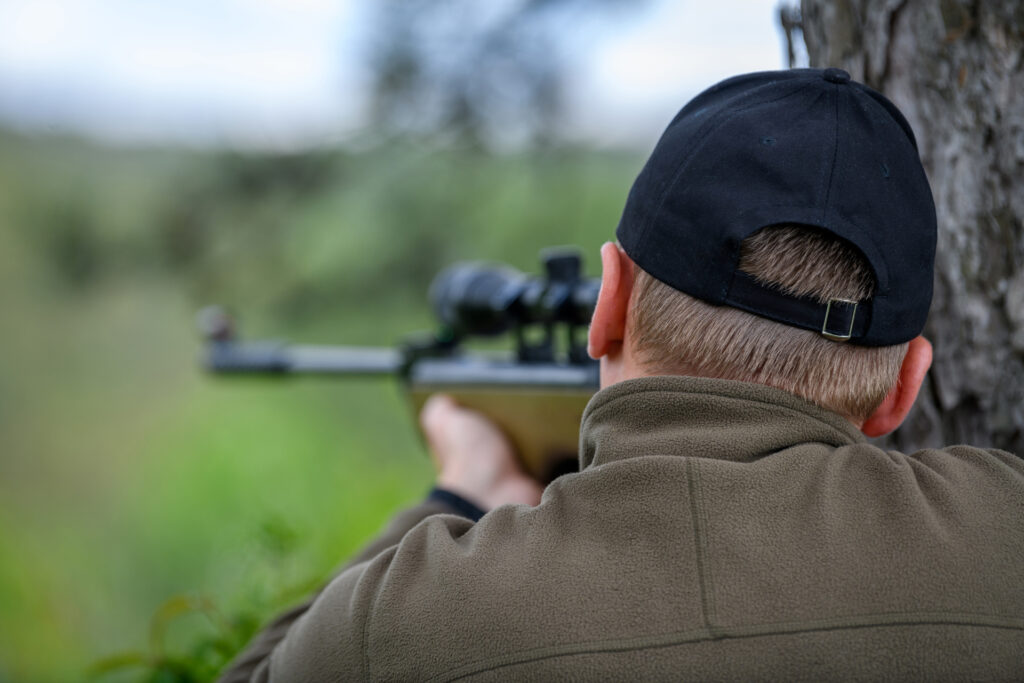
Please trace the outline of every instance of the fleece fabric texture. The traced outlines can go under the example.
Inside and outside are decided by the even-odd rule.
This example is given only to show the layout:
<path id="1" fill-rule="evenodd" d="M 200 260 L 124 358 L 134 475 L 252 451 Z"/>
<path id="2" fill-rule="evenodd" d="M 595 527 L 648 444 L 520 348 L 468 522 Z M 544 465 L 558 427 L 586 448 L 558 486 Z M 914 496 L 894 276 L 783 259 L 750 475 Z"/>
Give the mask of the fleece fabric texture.
<path id="1" fill-rule="evenodd" d="M 1010 453 L 961 446 L 906 455 L 873 447 L 844 419 L 784 392 L 754 384 L 682 377 L 656 377 L 625 381 L 598 392 L 583 415 L 579 472 L 553 481 L 537 507 L 503 505 L 476 522 L 439 511 L 436 501 L 403 513 L 374 545 L 332 581 L 315 600 L 274 623 L 224 680 L 294 681 L 703 680 L 1022 680 L 1024 673 L 1024 462 Z"/>

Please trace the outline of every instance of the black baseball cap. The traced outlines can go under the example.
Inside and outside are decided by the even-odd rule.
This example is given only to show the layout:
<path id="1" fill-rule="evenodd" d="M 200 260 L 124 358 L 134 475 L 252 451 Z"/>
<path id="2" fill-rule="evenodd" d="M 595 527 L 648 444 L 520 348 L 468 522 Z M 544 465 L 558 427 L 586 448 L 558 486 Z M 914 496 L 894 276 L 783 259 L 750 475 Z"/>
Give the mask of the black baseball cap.
<path id="1" fill-rule="evenodd" d="M 712 304 L 732 306 L 775 321 L 818 332 L 831 339 L 867 346 L 886 346 L 908 341 L 922 332 L 932 297 L 936 220 L 934 203 L 910 125 L 892 102 L 837 68 L 752 73 L 727 79 L 696 96 L 671 121 L 631 189 L 617 232 L 618 243 L 640 268 L 671 287 Z M 790 296 L 738 270 L 741 241 L 762 228 L 781 224 L 810 225 L 839 237 L 863 255 L 875 274 L 875 292 L 869 300 L 854 302 Z"/>

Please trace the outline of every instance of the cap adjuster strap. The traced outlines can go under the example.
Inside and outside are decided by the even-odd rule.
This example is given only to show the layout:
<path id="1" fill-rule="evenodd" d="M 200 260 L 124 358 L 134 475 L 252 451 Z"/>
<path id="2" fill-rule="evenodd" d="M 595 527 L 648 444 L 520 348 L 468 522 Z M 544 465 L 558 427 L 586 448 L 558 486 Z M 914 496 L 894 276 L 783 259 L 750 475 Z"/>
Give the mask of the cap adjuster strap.
<path id="1" fill-rule="evenodd" d="M 829 299 L 826 308 L 825 315 L 821 330 L 823 336 L 834 341 L 847 341 L 852 337 L 858 302 L 845 299 Z"/>
<path id="2" fill-rule="evenodd" d="M 817 332 L 829 340 L 840 342 L 863 338 L 866 333 L 871 313 L 871 300 L 860 302 L 838 298 L 829 299 L 825 304 L 811 297 L 793 296 L 773 287 L 763 285 L 750 275 L 737 270 L 726 294 L 723 298 L 722 303 L 786 324 Z"/>

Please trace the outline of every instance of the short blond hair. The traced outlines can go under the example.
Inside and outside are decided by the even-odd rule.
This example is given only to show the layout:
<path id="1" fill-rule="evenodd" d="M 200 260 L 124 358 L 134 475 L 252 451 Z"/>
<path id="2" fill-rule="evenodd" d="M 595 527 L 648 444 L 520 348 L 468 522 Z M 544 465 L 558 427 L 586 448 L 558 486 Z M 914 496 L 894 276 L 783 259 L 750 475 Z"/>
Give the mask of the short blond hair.
<path id="1" fill-rule="evenodd" d="M 627 323 L 629 344 L 644 370 L 653 374 L 687 374 L 760 383 L 788 391 L 860 424 L 874 411 L 897 381 L 907 344 L 883 347 L 868 347 L 830 341 L 816 332 L 795 328 L 729 307 L 712 305 L 679 292 L 634 266 L 634 284 Z M 814 297 L 823 303 L 832 297 L 861 301 L 873 295 L 875 277 L 863 257 L 852 247 L 820 230 L 799 226 L 770 226 L 749 237 L 742 243 L 739 269 L 760 281 L 794 295 Z"/>

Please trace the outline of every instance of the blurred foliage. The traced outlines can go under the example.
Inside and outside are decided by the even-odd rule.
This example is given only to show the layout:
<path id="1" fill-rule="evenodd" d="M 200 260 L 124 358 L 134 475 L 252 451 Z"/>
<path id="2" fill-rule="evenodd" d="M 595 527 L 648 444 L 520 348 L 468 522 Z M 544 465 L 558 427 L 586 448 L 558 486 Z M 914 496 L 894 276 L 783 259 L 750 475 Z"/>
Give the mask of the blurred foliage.
<path id="1" fill-rule="evenodd" d="M 596 275 L 598 246 L 612 235 L 639 158 L 570 148 L 500 156 L 409 143 L 365 149 L 336 148 L 282 155 L 155 149 L 111 149 L 60 137 L 32 138 L 0 132 L 0 608 L 0 680 L 206 681 L 273 612 L 299 599 L 372 534 L 394 510 L 423 496 L 432 475 L 402 397 L 391 382 L 213 380 L 198 373 L 192 318 L 198 306 L 218 301 L 243 314 L 243 334 L 320 342 L 389 345 L 410 331 L 433 325 L 424 290 L 437 270 L 456 259 L 491 259 L 536 272 L 538 249 L 554 244 L 579 243 Z"/>
<path id="2" fill-rule="evenodd" d="M 155 683 L 190 683 L 213 680 L 221 669 L 243 648 L 258 630 L 266 615 L 308 595 L 322 585 L 323 577 L 317 577 L 295 580 L 296 562 L 296 552 L 301 541 L 301 534 L 282 518 L 270 517 L 259 526 L 257 558 L 263 568 L 269 568 L 274 595 L 261 591 L 248 597 L 246 604 L 236 606 L 231 613 L 225 613 L 214 599 L 207 596 L 188 594 L 174 596 L 161 603 L 150 619 L 148 641 L 145 649 L 127 651 L 101 658 L 89 666 L 89 676 L 94 680 L 105 680 L 117 674 L 135 675 L 137 680 Z M 174 644 L 173 634 L 183 626 L 187 629 L 185 646 Z"/>
<path id="3" fill-rule="evenodd" d="M 438 136 L 476 148 L 531 145 L 540 149 L 556 140 L 565 105 L 566 84 L 572 80 L 574 57 L 580 35 L 593 40 L 597 21 L 620 9 L 635 13 L 642 2 L 618 0 L 507 0 L 483 3 L 472 0 L 380 0 L 374 4 L 374 29 L 368 57 L 372 78 L 374 120 L 383 130 L 419 136 Z"/>

